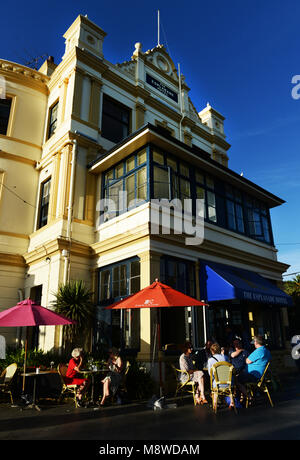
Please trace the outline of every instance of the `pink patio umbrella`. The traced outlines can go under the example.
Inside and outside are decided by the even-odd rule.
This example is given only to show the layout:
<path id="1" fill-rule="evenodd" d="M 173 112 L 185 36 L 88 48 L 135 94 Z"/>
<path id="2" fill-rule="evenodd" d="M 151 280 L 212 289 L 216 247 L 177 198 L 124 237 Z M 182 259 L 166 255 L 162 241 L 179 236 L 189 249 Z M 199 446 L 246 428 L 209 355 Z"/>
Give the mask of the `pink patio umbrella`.
<path id="1" fill-rule="evenodd" d="M 15 306 L 1 312 L 0 315 L 0 327 L 19 327 L 36 326 L 59 325 L 67 325 L 74 324 L 74 322 L 62 316 L 57 314 L 52 311 L 37 304 L 29 298 L 20 302 Z M 26 362 L 27 358 L 27 333 L 26 335 L 25 348 L 23 382 L 22 390 L 24 391 L 25 385 Z"/>

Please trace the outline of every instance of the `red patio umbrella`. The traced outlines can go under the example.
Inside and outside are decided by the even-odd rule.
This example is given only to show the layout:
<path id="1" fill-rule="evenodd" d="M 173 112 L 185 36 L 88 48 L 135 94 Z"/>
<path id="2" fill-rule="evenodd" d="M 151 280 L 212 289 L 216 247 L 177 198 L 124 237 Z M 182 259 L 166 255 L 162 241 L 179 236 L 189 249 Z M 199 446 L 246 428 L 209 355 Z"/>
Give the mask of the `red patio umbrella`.
<path id="1" fill-rule="evenodd" d="M 206 306 L 207 304 L 182 293 L 156 280 L 156 281 L 149 286 L 134 294 L 105 308 L 113 310 L 122 309 L 149 308 L 185 307 L 190 306 Z M 161 348 L 160 337 L 160 325 L 158 320 L 157 323 L 157 332 L 159 349 Z M 159 358 L 159 365 L 160 391 L 162 392 L 161 362 Z"/>
<path id="2" fill-rule="evenodd" d="M 106 309 L 123 309 L 146 308 L 175 307 L 198 306 L 205 306 L 207 304 L 172 288 L 156 280 L 156 281 L 149 286 L 136 293 L 131 295 L 123 300 L 118 301 L 111 305 L 106 307 Z"/>
<path id="3" fill-rule="evenodd" d="M 14 327 L 35 326 L 58 325 L 69 325 L 74 323 L 74 322 L 43 307 L 42 307 L 29 298 L 20 302 L 15 306 L 1 312 L 0 315 L 0 327 Z M 27 349 L 27 333 L 26 335 L 24 363 L 24 375 L 26 371 Z M 25 374 L 23 377 L 23 392 L 25 385 Z"/>

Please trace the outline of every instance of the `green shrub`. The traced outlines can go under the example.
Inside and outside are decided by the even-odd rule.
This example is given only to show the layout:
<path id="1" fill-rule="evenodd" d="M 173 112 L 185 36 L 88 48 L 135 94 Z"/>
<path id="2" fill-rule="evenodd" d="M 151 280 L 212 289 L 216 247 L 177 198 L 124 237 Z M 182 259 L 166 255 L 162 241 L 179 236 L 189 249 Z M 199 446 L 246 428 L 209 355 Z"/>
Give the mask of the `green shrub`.
<path id="1" fill-rule="evenodd" d="M 61 362 L 69 362 L 70 357 L 65 354 L 60 354 L 57 352 L 48 351 L 50 352 L 44 352 L 41 350 L 27 350 L 27 367 L 45 367 L 49 368 L 52 362 L 54 369 Z M 6 359 L 0 361 L 0 367 L 1 371 L 11 364 L 15 362 L 17 363 L 18 367 L 22 368 L 24 364 L 25 350 L 23 349 L 8 348 L 6 351 Z"/>

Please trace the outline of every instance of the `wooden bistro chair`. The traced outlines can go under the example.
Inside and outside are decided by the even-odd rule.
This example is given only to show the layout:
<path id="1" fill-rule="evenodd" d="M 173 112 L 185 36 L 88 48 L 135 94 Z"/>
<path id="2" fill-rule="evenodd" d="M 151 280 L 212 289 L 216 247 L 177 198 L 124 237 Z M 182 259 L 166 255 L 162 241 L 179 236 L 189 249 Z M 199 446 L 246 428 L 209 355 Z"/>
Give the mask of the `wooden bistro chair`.
<path id="1" fill-rule="evenodd" d="M 66 374 L 67 370 L 67 365 L 60 363 L 57 368 L 57 370 L 61 380 L 62 386 L 61 395 L 60 393 L 59 401 L 61 402 L 63 398 L 67 395 L 73 395 L 76 409 L 78 406 L 76 397 L 77 391 L 77 385 L 75 384 L 66 384 L 65 379 Z"/>
<path id="2" fill-rule="evenodd" d="M 0 391 L 1 393 L 5 393 L 10 395 L 11 404 L 13 404 L 12 387 L 13 378 L 16 373 L 17 369 L 17 365 L 18 364 L 14 363 L 5 368 L 4 370 L 0 376 Z"/>
<path id="3" fill-rule="evenodd" d="M 234 400 L 235 392 L 235 388 L 232 382 L 234 367 L 233 365 L 225 361 L 220 361 L 213 365 L 210 372 L 210 378 L 211 394 L 213 410 L 216 414 L 217 412 L 218 401 L 219 397 L 224 397 L 228 396 L 232 399 L 235 412 L 236 413 L 235 401 Z"/>
<path id="4" fill-rule="evenodd" d="M 191 375 L 186 371 L 176 368 L 172 363 L 171 366 L 174 372 L 176 380 L 176 386 L 175 397 L 179 394 L 183 395 L 186 392 L 192 394 L 193 396 L 194 405 L 196 405 L 195 390 L 196 384 L 197 383 L 191 380 Z M 182 374 L 187 376 L 187 380 L 183 382 L 180 378 Z"/>
<path id="5" fill-rule="evenodd" d="M 266 375 L 270 365 L 269 361 L 260 380 L 257 382 L 246 383 L 247 396 L 246 401 L 246 408 L 248 408 L 250 398 L 254 398 L 256 393 L 259 392 L 263 392 L 267 394 L 271 407 L 274 407 L 269 391 L 268 386 L 271 382 L 267 377 Z"/>

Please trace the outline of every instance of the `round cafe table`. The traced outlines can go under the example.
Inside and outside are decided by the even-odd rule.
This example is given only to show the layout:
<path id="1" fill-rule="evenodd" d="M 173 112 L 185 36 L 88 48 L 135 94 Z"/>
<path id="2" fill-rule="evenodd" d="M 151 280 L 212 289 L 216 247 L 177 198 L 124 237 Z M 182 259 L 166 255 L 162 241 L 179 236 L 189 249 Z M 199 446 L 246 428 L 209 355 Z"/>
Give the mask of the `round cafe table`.
<path id="1" fill-rule="evenodd" d="M 33 408 L 39 411 L 41 411 L 41 409 L 36 403 L 36 394 L 37 378 L 44 375 L 51 374 L 55 373 L 57 371 L 49 370 L 48 371 L 32 372 L 22 373 L 21 376 L 24 377 L 30 377 L 34 379 L 33 386 L 33 397 L 32 404 L 30 404 L 25 408 L 28 409 Z"/>
<path id="2" fill-rule="evenodd" d="M 94 397 L 94 391 L 95 375 L 97 374 L 110 372 L 108 368 L 103 368 L 101 369 L 81 369 L 80 372 L 81 373 L 85 375 L 90 375 L 91 377 L 91 398 L 90 402 L 93 404 L 95 404 Z"/>

